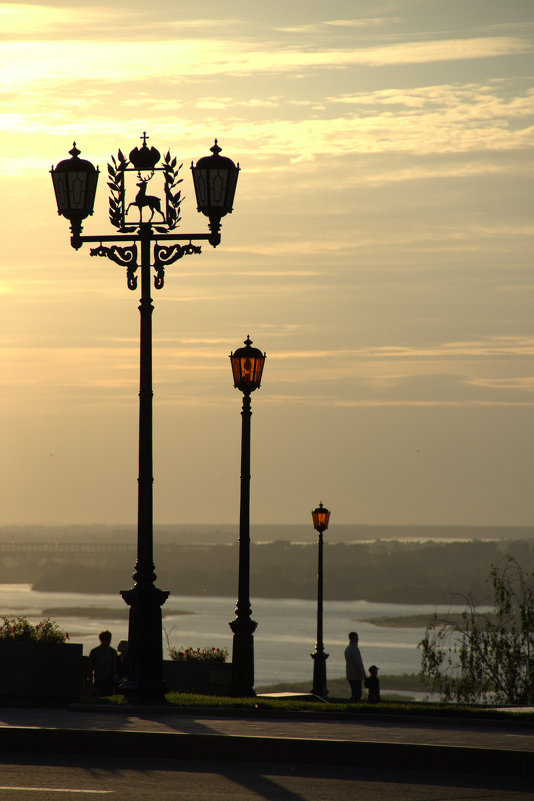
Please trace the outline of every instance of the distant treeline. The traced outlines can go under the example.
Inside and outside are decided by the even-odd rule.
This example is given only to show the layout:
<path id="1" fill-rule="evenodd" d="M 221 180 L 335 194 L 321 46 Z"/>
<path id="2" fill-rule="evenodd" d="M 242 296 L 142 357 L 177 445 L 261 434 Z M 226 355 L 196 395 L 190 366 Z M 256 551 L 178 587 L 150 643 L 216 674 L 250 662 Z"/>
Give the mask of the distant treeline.
<path id="1" fill-rule="evenodd" d="M 491 597 L 491 587 L 486 583 L 491 566 L 502 562 L 507 554 L 514 555 L 527 573 L 534 572 L 534 543 L 523 540 L 510 541 L 490 541 L 409 543 L 377 541 L 370 543 L 326 543 L 324 553 L 324 600 L 360 600 L 397 603 L 439 603 L 450 599 L 451 594 L 471 592 L 479 601 Z M 116 593 L 131 586 L 136 552 L 122 548 L 104 552 L 64 552 L 59 548 L 52 552 L 0 554 L 0 582 L 29 582 L 38 590 L 55 592 Z M 156 547 L 155 558 L 158 586 L 176 595 L 237 596 L 238 547 L 234 545 L 167 545 Z M 317 590 L 317 544 L 291 544 L 285 540 L 251 545 L 251 596 L 315 599 Z"/>
<path id="2" fill-rule="evenodd" d="M 384 525 L 340 524 L 335 520 L 335 511 L 328 532 L 328 543 L 345 543 L 371 541 L 382 539 L 405 541 L 411 539 L 424 540 L 472 540 L 505 539 L 509 540 L 530 539 L 534 541 L 534 527 L 521 526 L 469 525 Z M 135 544 L 137 531 L 134 525 L 81 525 L 0 525 L 0 543 L 69 543 L 112 543 Z M 238 524 L 188 524 L 162 525 L 155 525 L 154 541 L 165 545 L 190 544 L 234 544 L 238 537 Z M 316 535 L 309 515 L 307 522 L 302 524 L 251 524 L 251 540 L 256 543 L 283 540 L 314 543 Z"/>

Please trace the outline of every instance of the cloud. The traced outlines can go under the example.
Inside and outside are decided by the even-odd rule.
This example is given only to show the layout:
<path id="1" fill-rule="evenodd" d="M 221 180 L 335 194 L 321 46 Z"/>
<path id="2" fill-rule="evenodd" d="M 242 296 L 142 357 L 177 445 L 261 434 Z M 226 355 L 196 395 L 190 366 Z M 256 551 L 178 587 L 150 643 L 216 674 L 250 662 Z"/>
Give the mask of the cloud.
<path id="1" fill-rule="evenodd" d="M 122 79 L 145 81 L 161 78 L 175 82 L 186 76 L 243 75 L 293 72 L 308 69 L 324 68 L 339 69 L 360 65 L 377 66 L 430 63 L 440 61 L 458 61 L 533 53 L 534 42 L 518 37 L 481 37 L 477 38 L 398 43 L 379 47 L 306 50 L 286 47 L 273 48 L 237 39 L 216 39 L 200 38 L 157 41 L 115 41 L 111 47 L 102 46 L 102 41 L 85 40 L 55 41 L 52 48 L 49 41 L 5 41 L 0 54 L 0 67 L 5 78 L 4 88 L 11 90 L 48 83 L 66 83 L 91 76 L 91 81 L 110 82 Z"/>
<path id="2" fill-rule="evenodd" d="M 401 18 L 395 17 L 367 17 L 369 18 L 349 19 L 341 19 L 329 20 L 283 27 L 277 27 L 276 31 L 287 33 L 325 33 L 325 29 L 329 27 L 337 29 L 342 29 L 367 28 L 393 24 L 399 22 Z"/>
<path id="3" fill-rule="evenodd" d="M 352 19 L 344 19 L 328 20 L 324 22 L 324 25 L 336 27 L 346 27 L 350 28 L 355 27 L 380 26 L 386 24 L 398 23 L 401 19 L 397 17 L 374 17 L 376 18 L 368 17 L 370 18 Z"/>
<path id="4" fill-rule="evenodd" d="M 11 92 L 4 92 L 4 110 L 0 115 L 0 129 L 3 133 L 3 151 L 0 168 L 3 172 L 43 170 L 45 163 L 30 152 L 22 161 L 10 152 L 20 148 L 20 130 L 27 136 L 56 136 L 74 128 L 75 138 L 116 137 L 126 118 L 129 131 L 143 130 L 149 117 L 161 140 L 175 141 L 178 130 L 184 132 L 185 141 L 204 141 L 207 129 L 224 130 L 225 141 L 231 141 L 251 169 L 265 170 L 264 158 L 276 157 L 278 162 L 269 171 L 270 177 L 287 172 L 287 162 L 280 163 L 280 153 L 285 154 L 297 172 L 299 185 L 307 174 L 300 168 L 320 157 L 333 158 L 358 154 L 415 153 L 418 158 L 409 168 L 403 165 L 404 174 L 422 169 L 421 157 L 426 155 L 528 150 L 534 143 L 534 90 L 510 87 L 508 83 L 445 85 L 398 90 L 328 96 L 320 109 L 295 111 L 294 98 L 285 104 L 276 97 L 242 99 L 226 95 L 220 100 L 211 95 L 188 104 L 181 101 L 169 115 L 168 87 L 155 87 L 151 98 L 136 97 L 136 90 L 130 87 L 131 94 L 116 87 L 116 95 L 98 95 L 92 82 L 85 81 L 61 86 L 52 85 L 14 98 Z M 398 180 L 392 170 L 359 170 L 351 172 L 342 170 L 340 182 Z M 138 120 L 132 116 L 134 108 L 142 109 Z M 221 106 L 225 109 L 224 122 L 220 121 Z"/>
<path id="5" fill-rule="evenodd" d="M 483 339 L 447 342 L 419 346 L 409 345 L 396 345 L 374 346 L 352 349 L 333 349 L 298 351 L 287 351 L 283 353 L 273 355 L 273 359 L 287 360 L 292 359 L 298 360 L 305 359 L 338 359 L 346 361 L 348 356 L 353 359 L 374 360 L 419 360 L 467 357 L 476 358 L 522 356 L 530 356 L 534 354 L 534 337 L 508 336 L 496 336 Z"/>
<path id="6" fill-rule="evenodd" d="M 516 376 L 503 378 L 492 377 L 488 378 L 480 377 L 469 379 L 466 383 L 472 386 L 480 387 L 488 389 L 510 389 L 530 392 L 534 392 L 534 376 Z"/>
<path id="7" fill-rule="evenodd" d="M 453 110 L 458 117 L 482 119 L 503 116 L 516 116 L 520 117 L 534 114 L 534 89 L 528 86 L 519 92 L 512 81 L 500 80 L 491 80 L 486 83 L 433 84 L 429 86 L 416 86 L 408 88 L 391 88 L 369 92 L 348 93 L 325 97 L 325 102 L 329 104 L 334 103 L 357 106 L 359 113 L 366 113 L 367 106 L 375 113 L 377 108 L 390 109 L 396 108 L 396 112 L 417 114 L 419 110 L 444 109 Z M 514 89 L 514 93 L 508 94 L 509 87 Z"/>
<path id="8" fill-rule="evenodd" d="M 71 40 L 74 32 L 81 39 L 117 40 L 136 38 L 143 40 L 169 39 L 177 35 L 182 38 L 192 35 L 220 37 L 221 30 L 236 32 L 245 23 L 240 17 L 198 17 L 187 20 L 182 13 L 179 19 L 172 19 L 166 9 L 152 6 L 148 14 L 145 7 L 136 8 L 130 3 L 125 14 L 124 8 L 93 4 L 89 4 L 75 8 L 68 1 L 63 4 L 5 3 L 0 4 L 0 39 L 29 40 L 46 38 L 50 41 Z"/>
<path id="9" fill-rule="evenodd" d="M 82 30 L 93 29 L 96 34 L 96 25 L 113 22 L 118 23 L 122 14 L 120 10 L 114 10 L 110 8 L 89 6 L 77 8 L 67 8 L 53 5 L 45 6 L 22 3 L 1 3 L 0 8 L 0 30 L 2 39 L 19 39 L 50 36 L 54 38 L 64 32 L 69 32 L 69 37 L 72 37 L 72 32 Z"/>

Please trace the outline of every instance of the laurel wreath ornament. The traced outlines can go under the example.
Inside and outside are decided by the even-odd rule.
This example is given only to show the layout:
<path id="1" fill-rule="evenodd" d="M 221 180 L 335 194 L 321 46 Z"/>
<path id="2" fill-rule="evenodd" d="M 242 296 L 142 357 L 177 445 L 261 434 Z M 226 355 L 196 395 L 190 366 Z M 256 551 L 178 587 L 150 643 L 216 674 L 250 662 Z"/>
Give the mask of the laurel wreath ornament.
<path id="1" fill-rule="evenodd" d="M 116 159 L 113 155 L 108 166 L 108 186 L 110 190 L 109 201 L 109 214 L 110 222 L 122 233 L 131 233 L 136 231 L 138 226 L 125 224 L 125 172 L 129 169 L 130 162 L 119 149 Z M 165 226 L 155 226 L 156 231 L 163 233 L 176 228 L 181 219 L 180 209 L 183 198 L 180 190 L 176 191 L 177 187 L 184 180 L 178 177 L 182 165 L 177 166 L 177 159 L 168 151 L 164 158 L 163 167 L 159 168 L 164 174 L 166 209 L 166 221 Z"/>
<path id="2" fill-rule="evenodd" d="M 163 167 L 165 182 L 166 212 L 167 229 L 156 227 L 156 230 L 163 233 L 167 230 L 171 230 L 176 228 L 181 219 L 180 209 L 182 200 L 181 190 L 174 191 L 183 180 L 178 177 L 182 164 L 177 167 L 177 159 L 171 155 L 169 150 L 164 158 L 164 163 Z"/>
<path id="3" fill-rule="evenodd" d="M 112 164 L 108 163 L 108 186 L 111 190 L 109 198 L 109 217 L 112 224 L 122 233 L 127 233 L 135 231 L 135 227 L 129 226 L 125 226 L 124 221 L 125 194 L 124 183 L 124 174 L 130 162 L 125 158 L 121 150 L 119 148 L 117 160 L 113 155 L 111 158 Z"/>

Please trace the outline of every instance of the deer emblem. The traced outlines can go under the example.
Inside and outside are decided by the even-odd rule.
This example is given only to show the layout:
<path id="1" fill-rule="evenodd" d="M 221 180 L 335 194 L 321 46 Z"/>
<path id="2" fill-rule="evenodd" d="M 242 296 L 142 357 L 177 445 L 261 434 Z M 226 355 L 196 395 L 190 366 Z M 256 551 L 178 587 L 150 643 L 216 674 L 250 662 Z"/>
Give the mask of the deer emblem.
<path id="1" fill-rule="evenodd" d="M 147 179 L 144 179 L 138 174 L 140 181 L 135 185 L 140 188 L 136 196 L 135 201 L 131 202 L 126 209 L 125 216 L 128 214 L 129 209 L 133 206 L 139 207 L 140 213 L 140 222 L 142 222 L 142 212 L 143 208 L 148 207 L 151 211 L 151 215 L 148 222 L 151 222 L 156 211 L 162 216 L 164 222 L 166 222 L 165 216 L 161 210 L 161 199 L 156 196 L 146 196 L 146 186 L 151 177 Z"/>

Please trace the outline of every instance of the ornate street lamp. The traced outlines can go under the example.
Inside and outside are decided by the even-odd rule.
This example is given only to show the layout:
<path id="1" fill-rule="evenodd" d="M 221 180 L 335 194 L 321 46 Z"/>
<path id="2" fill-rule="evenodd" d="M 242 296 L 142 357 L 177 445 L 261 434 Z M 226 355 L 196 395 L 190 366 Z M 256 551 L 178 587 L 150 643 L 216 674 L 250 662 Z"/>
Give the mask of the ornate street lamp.
<path id="1" fill-rule="evenodd" d="M 152 331 L 151 267 L 155 270 L 154 285 L 159 291 L 164 285 L 165 267 L 187 255 L 201 253 L 201 248 L 192 241 L 207 241 L 215 248 L 220 242 L 220 218 L 231 212 L 239 169 L 231 160 L 221 156 L 217 141 L 212 149 L 213 156 L 204 158 L 192 167 L 199 209 L 210 218 L 210 233 L 180 234 L 174 232 L 180 221 L 181 196 L 179 172 L 181 167 L 168 151 L 162 160 L 158 150 L 147 145 L 148 136 L 143 132 L 141 147 L 134 147 L 126 158 L 120 150 L 108 165 L 109 217 L 118 234 L 82 236 L 82 220 L 93 213 L 99 171 L 89 162 L 80 158 L 76 143 L 70 152 L 71 158 L 60 162 L 51 172 L 59 213 L 69 219 L 71 226 L 71 246 L 78 250 L 85 242 L 99 243 L 89 251 L 91 256 L 105 257 L 126 268 L 127 288 L 136 290 L 139 276 L 141 282 L 140 319 L 139 461 L 137 560 L 135 566 L 134 587 L 120 593 L 129 607 L 129 670 L 124 692 L 137 700 L 160 699 L 164 696 L 161 607 L 170 593 L 156 588 L 153 555 Z M 147 195 L 147 185 L 155 176 L 159 176 L 158 194 Z M 109 248 L 104 242 L 113 243 Z"/>
<path id="2" fill-rule="evenodd" d="M 51 172 L 58 210 L 58 214 L 63 216 L 70 220 L 73 237 L 79 237 L 82 229 L 81 221 L 93 213 L 99 171 L 91 162 L 79 158 L 80 153 L 74 141 L 73 147 L 69 152 L 72 159 L 66 159 L 59 163 L 54 171 L 53 167 Z"/>
<path id="3" fill-rule="evenodd" d="M 311 656 L 314 662 L 312 693 L 320 697 L 324 697 L 328 694 L 326 674 L 326 660 L 329 655 L 324 652 L 323 637 L 323 533 L 328 527 L 330 515 L 330 511 L 324 507 L 322 502 L 312 512 L 314 529 L 318 532 L 318 568 L 317 579 L 318 583 L 317 596 L 317 636 L 315 649 Z"/>
<path id="4" fill-rule="evenodd" d="M 253 635 L 258 623 L 251 619 L 250 590 L 250 526 L 249 521 L 250 499 L 250 461 L 251 393 L 260 386 L 266 354 L 253 347 L 248 335 L 243 347 L 230 354 L 231 363 L 235 387 L 243 392 L 242 421 L 240 499 L 238 598 L 235 612 L 236 618 L 229 624 L 233 632 L 232 675 L 232 694 L 239 697 L 254 696 L 254 656 Z"/>

